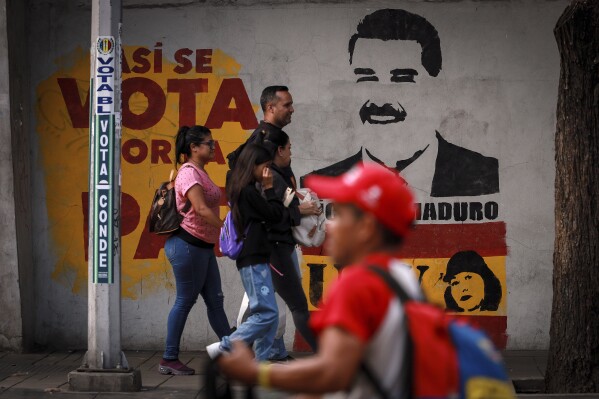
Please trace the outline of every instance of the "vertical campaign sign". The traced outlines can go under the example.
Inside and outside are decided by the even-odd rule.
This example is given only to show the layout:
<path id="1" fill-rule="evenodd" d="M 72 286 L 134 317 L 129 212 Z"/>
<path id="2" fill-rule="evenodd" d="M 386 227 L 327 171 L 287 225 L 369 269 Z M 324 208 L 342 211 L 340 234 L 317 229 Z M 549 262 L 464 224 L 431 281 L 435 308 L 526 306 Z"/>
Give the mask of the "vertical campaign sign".
<path id="1" fill-rule="evenodd" d="M 115 127 L 115 101 L 114 92 L 116 56 L 115 41 L 112 36 L 98 36 L 95 51 L 95 67 L 94 74 L 91 80 L 91 88 L 94 94 L 91 113 L 94 119 L 92 123 L 92 142 L 91 149 L 94 153 L 90 155 L 94 158 L 92 182 L 94 189 L 89 191 L 94 194 L 92 213 L 90 217 L 90 222 L 94 223 L 93 232 L 93 283 L 114 283 L 114 221 L 113 216 L 114 202 L 114 149 Z"/>

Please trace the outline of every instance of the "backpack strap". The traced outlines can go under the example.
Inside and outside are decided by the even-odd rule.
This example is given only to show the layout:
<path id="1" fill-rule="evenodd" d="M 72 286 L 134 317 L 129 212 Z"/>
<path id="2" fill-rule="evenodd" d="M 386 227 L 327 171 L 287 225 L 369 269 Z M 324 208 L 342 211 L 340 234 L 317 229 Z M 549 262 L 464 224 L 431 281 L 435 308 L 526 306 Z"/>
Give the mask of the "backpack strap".
<path id="1" fill-rule="evenodd" d="M 379 276 L 396 295 L 402 304 L 404 304 L 411 299 L 403 288 L 391 274 L 386 270 L 380 267 L 373 265 L 368 265 L 367 269 Z M 412 398 L 412 391 L 413 369 L 411 366 L 413 357 L 413 344 L 408 330 L 406 337 L 405 359 L 407 360 L 406 365 L 403 369 L 405 373 L 400 377 L 406 382 L 406 390 L 408 398 Z M 360 365 L 360 369 L 364 375 L 369 381 L 379 396 L 383 399 L 389 399 L 390 395 L 385 390 L 380 382 L 366 363 L 363 360 Z M 406 323 L 408 322 L 407 317 L 405 317 Z"/>
<path id="2" fill-rule="evenodd" d="M 387 284 L 400 300 L 402 304 L 403 304 L 411 299 L 403 288 L 391 274 L 386 270 L 380 267 L 372 265 L 368 265 L 367 269 L 373 272 L 379 276 Z"/>
<path id="3" fill-rule="evenodd" d="M 380 398 L 383 399 L 388 399 L 390 398 L 388 394 L 382 386 L 378 379 L 363 360 L 360 364 L 360 370 L 371 384 Z"/>

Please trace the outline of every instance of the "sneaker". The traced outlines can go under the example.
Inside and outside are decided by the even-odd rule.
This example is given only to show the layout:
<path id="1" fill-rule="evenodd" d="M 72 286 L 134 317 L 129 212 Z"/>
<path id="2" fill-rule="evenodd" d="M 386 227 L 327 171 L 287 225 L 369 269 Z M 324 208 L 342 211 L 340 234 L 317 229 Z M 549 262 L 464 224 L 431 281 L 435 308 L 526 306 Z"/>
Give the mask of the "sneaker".
<path id="1" fill-rule="evenodd" d="M 178 360 L 170 360 L 162 359 L 159 364 L 159 373 L 165 375 L 171 374 L 174 375 L 193 375 L 196 371 L 193 369 L 188 367 L 177 359 Z"/>
<path id="2" fill-rule="evenodd" d="M 206 345 L 206 350 L 208 354 L 208 356 L 212 359 L 214 359 L 223 354 L 225 351 L 221 348 L 220 341 L 214 343 L 207 346 Z"/>

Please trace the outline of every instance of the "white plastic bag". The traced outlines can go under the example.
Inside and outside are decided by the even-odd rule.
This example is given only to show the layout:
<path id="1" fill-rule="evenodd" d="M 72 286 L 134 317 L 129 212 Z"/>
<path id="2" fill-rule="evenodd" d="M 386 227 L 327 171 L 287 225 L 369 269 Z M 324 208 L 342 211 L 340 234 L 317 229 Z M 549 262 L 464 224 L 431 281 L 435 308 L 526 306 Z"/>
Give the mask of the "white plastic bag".
<path id="1" fill-rule="evenodd" d="M 326 220 L 324 211 L 317 215 L 302 215 L 300 225 L 296 226 L 292 226 L 292 233 L 295 240 L 298 244 L 308 247 L 318 247 L 324 242 L 325 236 L 325 226 Z M 309 201 L 317 201 L 319 200 L 316 194 L 306 189 L 303 188 L 296 190 L 295 195 L 299 200 L 300 204 Z"/>

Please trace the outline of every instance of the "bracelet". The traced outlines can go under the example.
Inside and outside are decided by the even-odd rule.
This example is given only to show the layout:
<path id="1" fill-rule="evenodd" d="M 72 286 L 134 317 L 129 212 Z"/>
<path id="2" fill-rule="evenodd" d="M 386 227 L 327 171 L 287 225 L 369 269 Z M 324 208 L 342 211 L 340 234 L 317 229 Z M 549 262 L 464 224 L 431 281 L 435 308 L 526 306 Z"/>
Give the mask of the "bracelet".
<path id="1" fill-rule="evenodd" d="M 258 365 L 258 374 L 257 379 L 258 385 L 264 388 L 271 388 L 269 375 L 272 364 L 264 362 L 260 362 Z"/>

